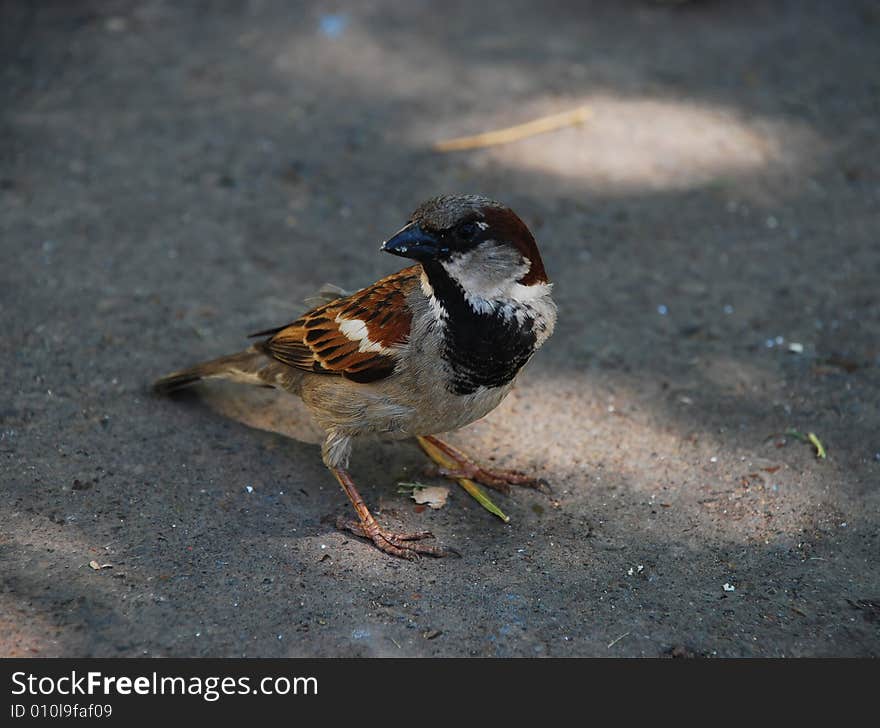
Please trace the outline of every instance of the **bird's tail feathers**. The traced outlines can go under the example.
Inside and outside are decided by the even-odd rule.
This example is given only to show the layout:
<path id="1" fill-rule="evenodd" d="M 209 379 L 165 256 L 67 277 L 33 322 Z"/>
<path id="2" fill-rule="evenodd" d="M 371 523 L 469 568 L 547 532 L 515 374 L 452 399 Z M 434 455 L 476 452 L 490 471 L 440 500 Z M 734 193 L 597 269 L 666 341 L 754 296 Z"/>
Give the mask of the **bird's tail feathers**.
<path id="1" fill-rule="evenodd" d="M 157 393 L 168 394 L 190 386 L 206 379 L 218 378 L 264 386 L 273 386 L 274 382 L 261 376 L 266 367 L 267 361 L 264 355 L 252 347 L 243 351 L 198 364 L 192 367 L 169 374 L 156 381 L 152 386 Z"/>

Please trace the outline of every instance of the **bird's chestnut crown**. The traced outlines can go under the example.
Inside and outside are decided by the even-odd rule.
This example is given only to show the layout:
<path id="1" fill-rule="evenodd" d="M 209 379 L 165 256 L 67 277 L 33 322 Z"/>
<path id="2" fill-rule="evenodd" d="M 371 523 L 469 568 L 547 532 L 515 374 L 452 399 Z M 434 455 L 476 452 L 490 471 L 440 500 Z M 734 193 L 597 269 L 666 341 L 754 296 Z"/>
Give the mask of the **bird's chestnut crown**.
<path id="1" fill-rule="evenodd" d="M 528 264 L 528 269 L 519 282 L 525 285 L 548 282 L 542 260 L 531 232 L 515 213 L 504 205 L 488 198 L 476 195 L 444 195 L 426 201 L 414 211 L 408 224 L 381 247 L 383 251 L 422 262 L 447 260 L 471 250 L 482 244 L 500 246 L 510 246 L 516 249 Z"/>

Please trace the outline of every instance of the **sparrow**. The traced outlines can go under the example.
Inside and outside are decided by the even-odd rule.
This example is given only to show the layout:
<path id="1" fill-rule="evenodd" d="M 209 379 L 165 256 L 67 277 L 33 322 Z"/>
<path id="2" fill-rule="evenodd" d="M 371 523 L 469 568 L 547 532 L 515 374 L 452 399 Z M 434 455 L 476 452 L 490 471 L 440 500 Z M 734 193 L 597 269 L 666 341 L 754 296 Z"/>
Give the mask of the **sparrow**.
<path id="1" fill-rule="evenodd" d="M 410 259 L 416 263 L 350 295 L 324 294 L 329 299 L 289 324 L 250 335 L 262 339 L 243 351 L 167 375 L 154 383 L 155 391 L 167 394 L 207 379 L 220 378 L 285 390 L 300 397 L 325 433 L 321 451 L 324 464 L 332 472 L 354 507 L 357 520 L 337 519 L 337 527 L 369 540 L 384 553 L 408 559 L 448 555 L 449 551 L 423 542 L 431 532 L 397 533 L 383 528 L 369 511 L 347 468 L 354 439 L 368 434 L 397 439 L 415 437 L 424 450 L 439 463 L 458 467 L 440 471 L 449 478 L 467 477 L 507 493 L 511 485 L 538 487 L 539 480 L 520 473 L 486 468 L 436 436 L 466 426 L 491 412 L 509 393 L 519 372 L 553 332 L 557 314 L 549 282 L 535 239 L 521 219 L 509 207 L 480 195 L 443 195 L 422 203 L 404 227 L 380 247 L 384 252 Z"/>

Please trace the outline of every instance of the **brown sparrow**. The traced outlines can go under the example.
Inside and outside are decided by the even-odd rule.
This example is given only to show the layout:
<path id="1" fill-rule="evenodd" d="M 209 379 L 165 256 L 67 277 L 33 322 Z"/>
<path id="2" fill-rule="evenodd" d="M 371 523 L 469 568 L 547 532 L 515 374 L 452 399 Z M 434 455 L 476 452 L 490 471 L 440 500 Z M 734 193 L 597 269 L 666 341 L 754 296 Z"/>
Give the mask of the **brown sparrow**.
<path id="1" fill-rule="evenodd" d="M 431 533 L 393 533 L 381 527 L 369 511 L 347 470 L 353 437 L 369 434 L 399 438 L 416 437 L 428 453 L 440 451 L 460 467 L 442 472 L 449 477 L 467 477 L 505 492 L 512 485 L 536 485 L 537 481 L 522 474 L 481 468 L 459 451 L 433 435 L 464 427 L 487 414 L 507 396 L 520 369 L 554 331 L 556 308 L 538 248 L 528 228 L 512 210 L 499 203 L 477 195 L 445 195 L 426 201 L 413 213 L 407 225 L 381 247 L 383 251 L 418 262 L 351 295 L 341 296 L 314 308 L 292 323 L 252 335 L 267 337 L 243 351 L 171 374 L 154 383 L 158 392 L 170 392 L 208 378 L 221 378 L 283 389 L 300 396 L 326 434 L 321 456 L 355 507 L 357 521 L 337 520 L 337 526 L 371 540 L 382 552 L 409 559 L 421 554 L 443 556 L 448 552 L 421 542 Z"/>

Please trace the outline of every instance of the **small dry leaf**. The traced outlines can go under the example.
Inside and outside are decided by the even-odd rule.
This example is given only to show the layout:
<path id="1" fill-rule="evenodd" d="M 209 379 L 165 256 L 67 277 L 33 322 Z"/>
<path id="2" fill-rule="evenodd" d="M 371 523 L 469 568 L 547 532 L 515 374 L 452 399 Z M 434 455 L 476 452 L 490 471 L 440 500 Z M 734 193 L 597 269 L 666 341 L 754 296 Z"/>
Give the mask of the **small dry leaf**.
<path id="1" fill-rule="evenodd" d="M 429 486 L 422 488 L 415 488 L 411 496 L 416 503 L 422 505 L 427 505 L 433 509 L 441 509 L 446 503 L 450 492 L 448 488 L 441 486 Z"/>

